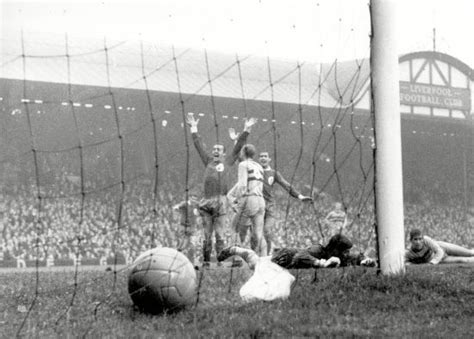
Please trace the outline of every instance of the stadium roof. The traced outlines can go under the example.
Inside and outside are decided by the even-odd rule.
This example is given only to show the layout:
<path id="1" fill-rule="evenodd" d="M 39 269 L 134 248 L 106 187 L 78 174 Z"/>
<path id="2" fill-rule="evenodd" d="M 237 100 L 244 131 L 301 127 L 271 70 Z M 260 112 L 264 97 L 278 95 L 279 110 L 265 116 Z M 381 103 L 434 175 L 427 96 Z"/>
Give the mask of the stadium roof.
<path id="1" fill-rule="evenodd" d="M 151 44 L 134 41 L 111 41 L 70 38 L 59 36 L 39 34 L 12 35 L 4 35 L 1 40 L 1 57 L 0 78 L 14 79 L 108 87 L 160 91 L 221 97 L 240 98 L 332 107 L 353 104 L 365 91 L 368 85 L 369 73 L 369 63 L 367 59 L 323 64 L 271 59 L 258 56 L 224 54 L 203 50 Z"/>

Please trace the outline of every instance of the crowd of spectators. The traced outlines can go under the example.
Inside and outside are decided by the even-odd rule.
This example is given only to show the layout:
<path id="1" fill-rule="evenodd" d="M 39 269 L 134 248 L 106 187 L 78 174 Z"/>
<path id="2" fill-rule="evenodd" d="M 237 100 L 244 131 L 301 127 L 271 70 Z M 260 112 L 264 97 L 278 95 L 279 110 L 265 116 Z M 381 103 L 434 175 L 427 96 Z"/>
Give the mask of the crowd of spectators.
<path id="1" fill-rule="evenodd" d="M 27 189 L 12 191 L 0 195 L 0 261 L 33 260 L 50 260 L 86 258 L 104 259 L 120 256 L 126 261 L 132 260 L 145 250 L 157 246 L 177 247 L 179 216 L 171 207 L 184 199 L 185 191 L 177 184 L 163 182 L 158 185 L 158 194 L 154 196 L 154 186 L 151 180 L 138 180 L 112 189 L 101 189 L 86 195 L 83 200 L 80 194 L 60 197 L 39 199 Z M 405 203 L 405 229 L 418 228 L 432 237 L 470 247 L 474 247 L 474 211 L 467 209 L 456 199 L 443 204 L 425 197 L 420 201 L 412 200 Z M 314 204 L 303 204 L 280 192 L 277 198 L 280 213 L 274 234 L 281 246 L 303 247 L 312 242 L 322 241 L 321 223 L 326 214 L 331 210 L 334 200 L 328 193 L 315 197 Z M 363 206 L 346 206 L 348 217 L 347 234 L 359 249 L 375 248 L 374 211 L 373 200 L 369 199 Z M 197 255 L 201 254 L 202 233 L 198 232 L 198 242 Z M 234 241 L 236 235 L 228 228 L 227 243 Z M 64 185 L 75 185 L 64 178 Z"/>

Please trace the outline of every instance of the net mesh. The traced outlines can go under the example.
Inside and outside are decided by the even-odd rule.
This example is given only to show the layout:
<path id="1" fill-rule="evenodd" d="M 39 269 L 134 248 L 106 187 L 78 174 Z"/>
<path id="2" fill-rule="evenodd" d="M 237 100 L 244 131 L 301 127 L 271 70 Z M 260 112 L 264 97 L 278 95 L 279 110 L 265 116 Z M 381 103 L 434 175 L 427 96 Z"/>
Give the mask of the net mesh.
<path id="1" fill-rule="evenodd" d="M 224 54 L 197 48 L 190 49 L 132 41 L 83 41 L 64 35 L 46 41 L 32 34 L 24 33 L 20 36 L 4 38 L 2 43 L 7 54 L 2 63 L 1 96 L 1 154 L 2 206 L 4 214 L 2 241 L 3 261 L 19 267 L 34 267 L 36 271 L 36 289 L 20 328 L 21 333 L 39 295 L 41 266 L 74 266 L 72 282 L 61 291 L 69 296 L 60 301 L 62 313 L 54 319 L 57 325 L 66 320 L 80 290 L 79 266 L 96 265 L 109 266 L 115 277 L 127 274 L 129 265 L 141 253 L 156 246 L 176 248 L 184 235 L 194 246 L 194 264 L 202 263 L 202 230 L 198 225 L 187 233 L 182 233 L 180 216 L 172 206 L 202 194 L 204 168 L 195 148 L 185 121 L 190 112 L 199 120 L 199 133 L 208 152 L 216 142 L 224 144 L 229 151 L 234 147 L 228 131 L 230 127 L 239 132 L 249 117 L 259 119 L 248 140 L 260 151 L 267 151 L 272 159 L 272 165 L 296 190 L 315 199 L 310 205 L 293 198 L 284 190 L 276 190 L 277 222 L 272 232 L 280 246 L 302 248 L 311 243 L 326 242 L 334 227 L 327 216 L 339 202 L 346 233 L 361 252 L 375 247 L 373 192 L 374 168 L 373 150 L 375 146 L 368 94 L 369 60 L 363 57 L 325 62 L 292 61 L 241 54 Z M 466 228 L 466 213 L 461 213 L 446 231 L 453 242 L 462 239 Z M 91 310 L 87 308 L 81 312 L 92 314 L 105 304 L 114 305 L 110 295 L 105 295 Z M 342 21 L 339 17 L 341 50 L 354 31 L 343 36 Z M 226 226 L 225 243 L 230 244 L 235 240 L 235 233 Z M 419 210 L 430 206 L 414 205 L 407 210 L 410 218 Z M 186 222 L 193 216 L 185 212 Z M 444 144 L 449 150 L 457 146 Z M 436 213 L 452 210 L 440 208 Z"/>

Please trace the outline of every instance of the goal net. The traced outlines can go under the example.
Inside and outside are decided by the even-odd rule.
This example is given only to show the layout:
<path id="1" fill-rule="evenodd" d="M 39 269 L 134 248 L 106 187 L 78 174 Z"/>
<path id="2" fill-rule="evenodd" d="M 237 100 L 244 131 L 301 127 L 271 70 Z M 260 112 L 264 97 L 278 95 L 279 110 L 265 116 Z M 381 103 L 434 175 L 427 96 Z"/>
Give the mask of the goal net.
<path id="1" fill-rule="evenodd" d="M 199 134 L 205 148 L 210 153 L 213 144 L 224 144 L 228 153 L 234 146 L 228 129 L 243 130 L 245 119 L 259 119 L 248 139 L 260 152 L 268 152 L 272 166 L 300 194 L 312 197 L 313 203 L 305 203 L 291 197 L 284 189 L 276 189 L 277 221 L 272 232 L 278 246 L 304 248 L 310 244 L 325 243 L 338 222 L 357 250 L 375 256 L 374 158 L 375 139 L 370 105 L 370 14 L 366 3 L 351 11 L 343 11 L 348 16 L 334 15 L 327 19 L 323 4 L 314 4 L 319 21 L 316 22 L 314 40 L 304 42 L 312 46 L 317 56 L 303 58 L 261 55 L 246 52 L 219 52 L 207 46 L 180 47 L 146 40 L 84 39 L 69 34 L 41 34 L 28 31 L 2 35 L 2 59 L 0 71 L 0 179 L 3 222 L 0 239 L 1 266 L 31 267 L 39 271 L 42 267 L 74 266 L 76 291 L 78 266 L 100 266 L 111 268 L 115 275 L 126 275 L 128 266 L 141 253 L 153 246 L 177 248 L 183 236 L 178 209 L 173 207 L 192 196 L 202 198 L 204 167 L 195 148 L 185 119 L 190 114 L 199 119 Z M 452 198 L 461 201 L 465 187 L 442 180 L 448 166 L 437 166 L 450 157 L 434 159 L 425 154 L 417 142 L 417 151 L 425 156 L 418 158 L 409 152 L 404 168 L 412 170 L 405 184 L 408 185 L 407 225 L 426 228 L 457 242 L 472 241 L 472 228 L 466 241 L 467 210 L 448 202 Z M 193 232 L 194 261 L 199 266 L 202 261 L 203 229 L 197 224 Z M 440 134 L 422 139 L 427 143 L 441 139 L 444 155 L 457 147 L 457 138 L 450 139 Z M 447 201 L 433 201 L 426 183 L 436 182 Z M 229 227 L 229 219 L 225 227 L 225 244 L 233 244 L 235 232 Z M 299 28 L 297 17 L 284 24 L 294 27 L 295 39 Z M 414 140 L 414 130 L 404 121 L 404 132 L 413 130 L 413 134 L 403 140 Z M 438 216 L 450 224 L 445 228 L 436 220 Z M 427 166 L 439 168 L 430 178 Z M 338 209 L 337 221 L 327 216 Z M 472 166 L 472 156 L 463 160 Z M 271 52 L 272 41 L 264 47 Z M 233 183 L 238 178 L 235 165 Z"/>

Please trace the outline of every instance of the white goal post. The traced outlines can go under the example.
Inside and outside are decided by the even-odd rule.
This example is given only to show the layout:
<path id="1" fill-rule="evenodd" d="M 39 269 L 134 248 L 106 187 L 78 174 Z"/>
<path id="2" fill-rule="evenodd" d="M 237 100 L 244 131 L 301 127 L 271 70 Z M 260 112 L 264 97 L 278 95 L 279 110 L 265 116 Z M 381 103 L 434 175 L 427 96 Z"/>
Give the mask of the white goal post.
<path id="1" fill-rule="evenodd" d="M 395 274 L 404 273 L 404 223 L 401 133 L 399 88 L 399 69 L 396 36 L 396 0 L 371 0 L 371 20 L 372 24 L 371 51 L 371 66 L 372 108 L 375 127 L 375 182 L 376 216 L 380 269 L 383 274 Z"/>

